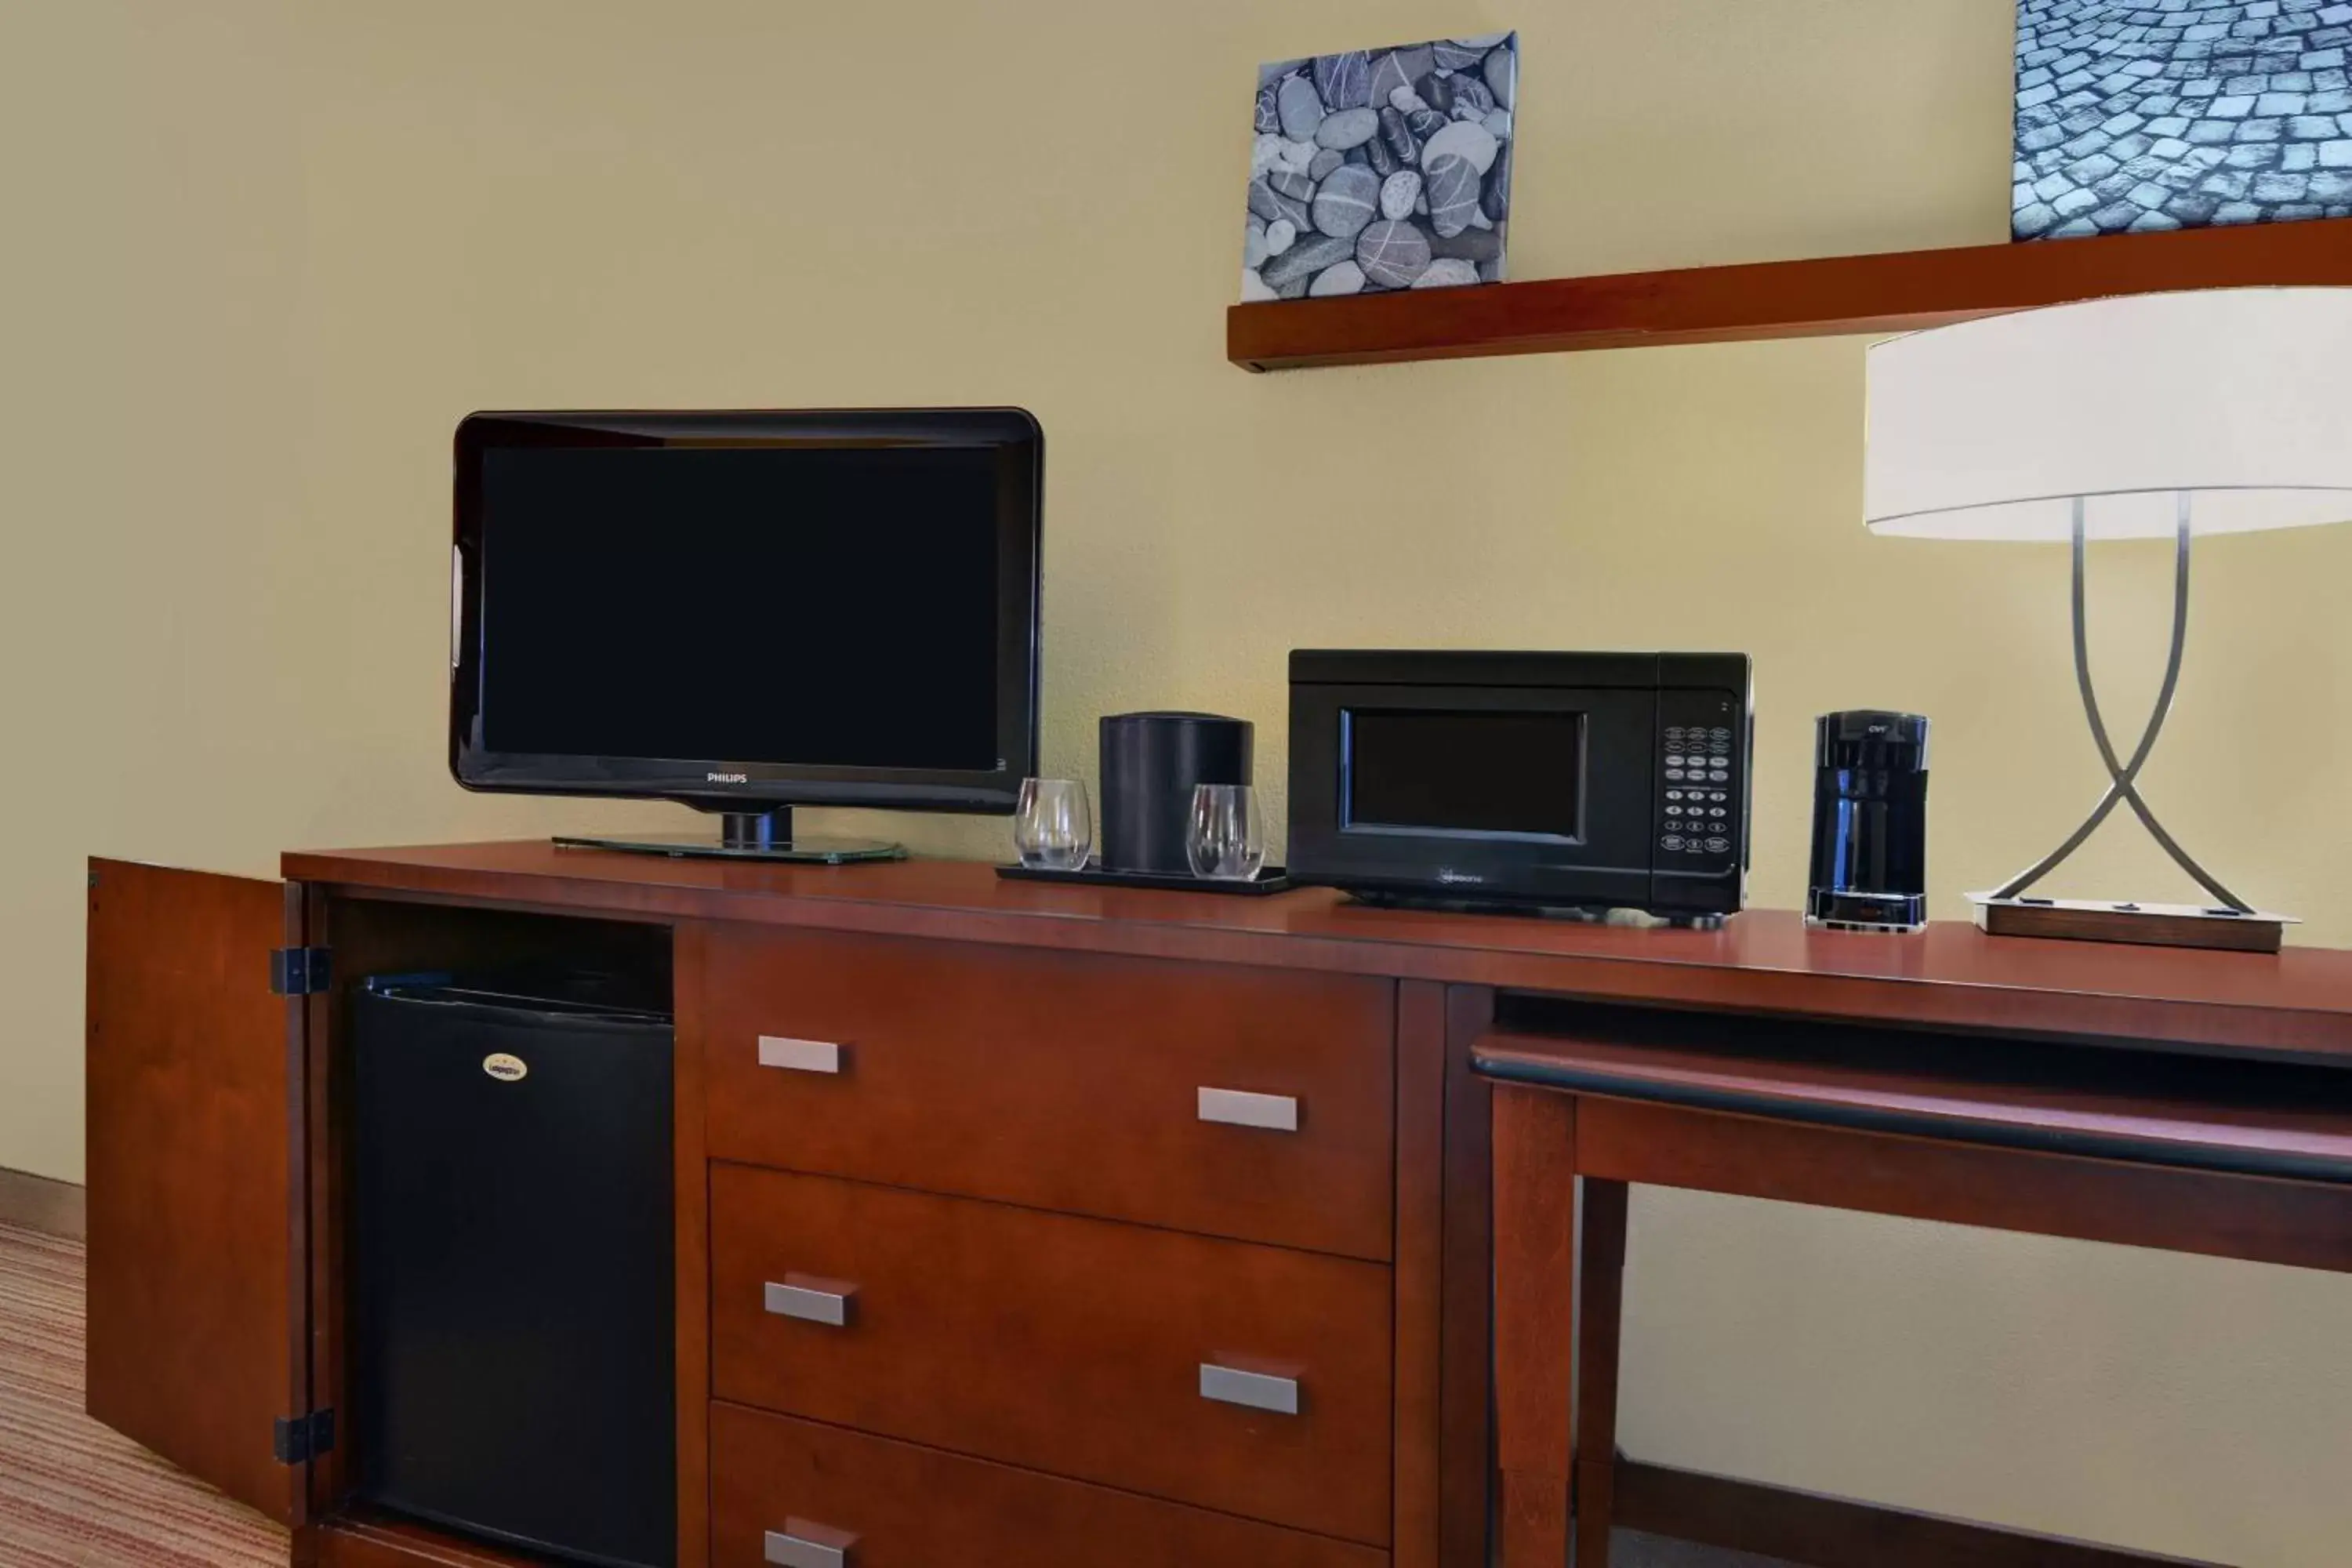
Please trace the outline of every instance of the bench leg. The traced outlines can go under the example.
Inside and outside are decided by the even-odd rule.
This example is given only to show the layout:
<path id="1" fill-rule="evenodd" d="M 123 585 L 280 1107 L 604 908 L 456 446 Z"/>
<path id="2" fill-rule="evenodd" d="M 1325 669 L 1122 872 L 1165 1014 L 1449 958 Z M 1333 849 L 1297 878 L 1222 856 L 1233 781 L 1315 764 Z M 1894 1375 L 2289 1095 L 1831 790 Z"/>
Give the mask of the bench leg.
<path id="1" fill-rule="evenodd" d="M 1580 1247 L 1576 1416 L 1575 1529 L 1577 1568 L 1608 1568 L 1613 1506 L 1622 1276 L 1627 1231 L 1628 1188 L 1625 1183 L 1588 1177 L 1583 1180 L 1583 1213 Z"/>
<path id="2" fill-rule="evenodd" d="M 1574 1229 L 1575 1098 L 1556 1092 L 1497 1085 L 1492 1097 L 1493 1218 L 1496 1450 L 1501 1478 L 1502 1568 L 1566 1568 L 1569 1545 L 1574 1336 L 1571 1327 L 1577 1266 Z"/>

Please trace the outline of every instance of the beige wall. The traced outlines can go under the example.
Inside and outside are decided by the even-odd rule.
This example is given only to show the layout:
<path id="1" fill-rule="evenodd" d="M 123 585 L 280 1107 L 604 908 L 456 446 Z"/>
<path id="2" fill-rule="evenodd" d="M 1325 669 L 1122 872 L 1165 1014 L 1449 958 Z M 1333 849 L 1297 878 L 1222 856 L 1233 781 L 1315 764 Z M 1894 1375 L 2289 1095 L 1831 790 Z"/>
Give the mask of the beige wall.
<path id="1" fill-rule="evenodd" d="M 448 433 L 475 406 L 1021 402 L 1049 430 L 1047 765 L 1089 772 L 1095 714 L 1142 703 L 1221 707 L 1259 721 L 1264 777 L 1281 778 L 1284 651 L 1299 643 L 1738 647 L 1759 658 L 1758 900 L 1788 905 L 1801 889 L 1810 715 L 1864 702 L 1917 707 L 1938 723 L 1933 866 L 1941 914 L 2062 833 L 2100 783 L 2066 677 L 2063 556 L 2052 551 L 1871 540 L 1858 525 L 1861 343 L 1845 340 L 1247 377 L 1221 361 L 1222 310 L 1234 295 L 1252 66 L 1317 48 L 1518 25 L 1527 63 L 1513 260 L 1518 276 L 2000 239 L 2005 228 L 2009 7 L 2000 0 L 1546 0 L 1118 3 L 745 0 L 24 1 L 0 7 L 0 1164 L 79 1173 L 79 858 L 95 851 L 267 874 L 281 846 L 512 834 L 670 813 L 464 797 L 441 766 Z M 2252 1564 L 2337 1564 L 2352 1537 L 2352 1280 L 1644 1191 L 1631 1259 L 1625 1441 L 1639 1456 Z M 2220 541 L 2203 563 L 2192 664 L 2149 788 L 2187 841 L 2321 941 L 2352 942 L 2352 839 L 2340 824 L 2352 655 L 2340 616 L 2352 529 Z M 2164 612 L 2162 552 L 2103 551 L 2097 650 L 2124 706 L 2150 689 Z M 2078 888 L 2167 893 L 2180 882 L 2121 824 L 2083 858 Z M 1001 823 L 892 822 L 926 847 L 992 854 Z"/>

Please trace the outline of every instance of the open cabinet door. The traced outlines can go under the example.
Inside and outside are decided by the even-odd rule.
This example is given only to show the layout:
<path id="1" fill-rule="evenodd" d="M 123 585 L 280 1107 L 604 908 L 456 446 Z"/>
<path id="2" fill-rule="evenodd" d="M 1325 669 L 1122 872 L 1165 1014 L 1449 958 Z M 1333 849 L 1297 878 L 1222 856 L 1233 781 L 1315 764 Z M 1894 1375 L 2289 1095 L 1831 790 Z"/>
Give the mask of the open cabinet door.
<path id="1" fill-rule="evenodd" d="M 93 859 L 89 872 L 86 1056 L 88 1153 L 88 1410 L 89 1415 L 235 1498 L 287 1523 L 298 1522 L 305 1468 L 278 1460 L 281 1441 L 293 1450 L 309 1424 L 279 1433 L 278 1420 L 306 1414 L 300 1369 L 304 1226 L 298 1175 L 302 1135 L 299 1007 L 274 990 L 272 950 L 300 945 L 300 905 L 283 884 Z"/>

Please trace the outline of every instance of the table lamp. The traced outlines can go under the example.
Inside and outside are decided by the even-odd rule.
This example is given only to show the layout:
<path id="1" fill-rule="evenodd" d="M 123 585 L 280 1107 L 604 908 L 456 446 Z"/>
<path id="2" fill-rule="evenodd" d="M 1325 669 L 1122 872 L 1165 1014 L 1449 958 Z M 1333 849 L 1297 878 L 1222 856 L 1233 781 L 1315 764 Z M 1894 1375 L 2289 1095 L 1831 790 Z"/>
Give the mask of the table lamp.
<path id="1" fill-rule="evenodd" d="M 2192 858 L 2160 823 L 2137 785 L 2175 696 L 2186 640 L 2192 537 L 2352 521 L 2352 289 L 2296 288 L 2197 291 L 2103 300 L 1983 319 L 1882 342 L 1867 351 L 1865 521 L 1874 533 L 1938 539 L 2071 542 L 2074 660 L 2080 696 L 2109 784 L 2084 820 L 2049 854 L 1990 892 L 1970 895 L 1982 928 L 1999 933 L 2276 952 L 2289 917 L 2258 911 Z M 2094 540 L 2174 538 L 2174 603 L 2168 663 L 2149 719 L 2126 754 L 2113 742 L 2095 690 L 2086 647 L 2086 544 Z M 2085 841 L 2119 805 L 2128 808 L 2211 900 L 2199 905 L 2058 900 L 2028 893 Z"/>

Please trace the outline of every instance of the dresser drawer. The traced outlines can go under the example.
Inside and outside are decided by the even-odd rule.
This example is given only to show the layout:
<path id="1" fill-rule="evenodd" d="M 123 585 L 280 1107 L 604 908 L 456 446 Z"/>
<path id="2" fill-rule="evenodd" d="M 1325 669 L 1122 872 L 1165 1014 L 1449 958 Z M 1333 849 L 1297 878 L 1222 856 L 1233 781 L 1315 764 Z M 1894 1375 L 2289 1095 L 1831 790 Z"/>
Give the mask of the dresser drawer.
<path id="1" fill-rule="evenodd" d="M 719 1398 L 1364 1542 L 1385 1544 L 1391 1525 L 1391 1273 L 1360 1261 L 810 1176 L 717 1163 L 711 1168 L 712 1382 Z"/>
<path id="2" fill-rule="evenodd" d="M 1393 984 L 1384 980 L 874 937 L 719 926 L 710 931 L 702 992 L 709 1149 L 712 1156 L 1382 1260 L 1391 1258 L 1393 1201 Z"/>
<path id="3" fill-rule="evenodd" d="M 1386 1568 L 1390 1556 L 1381 1551 L 898 1442 L 723 1405 L 711 1406 L 712 1568 L 768 1568 L 771 1542 L 783 1560 L 828 1565 L 827 1549 L 843 1551 L 842 1568 Z"/>

